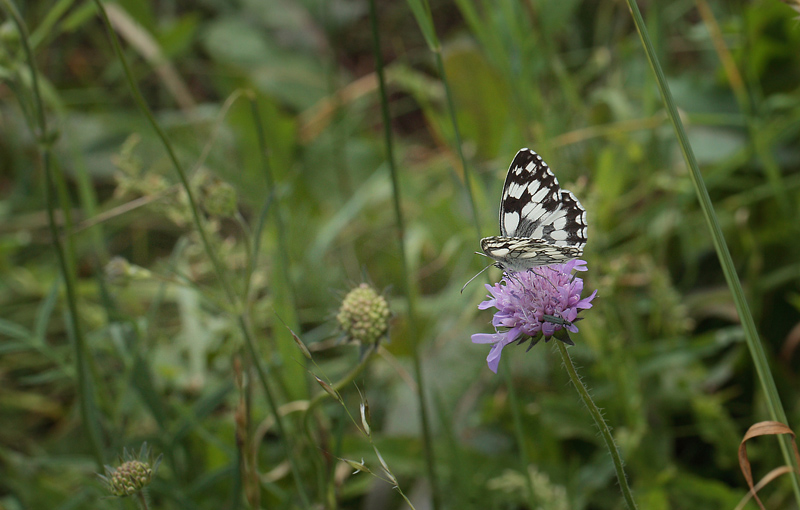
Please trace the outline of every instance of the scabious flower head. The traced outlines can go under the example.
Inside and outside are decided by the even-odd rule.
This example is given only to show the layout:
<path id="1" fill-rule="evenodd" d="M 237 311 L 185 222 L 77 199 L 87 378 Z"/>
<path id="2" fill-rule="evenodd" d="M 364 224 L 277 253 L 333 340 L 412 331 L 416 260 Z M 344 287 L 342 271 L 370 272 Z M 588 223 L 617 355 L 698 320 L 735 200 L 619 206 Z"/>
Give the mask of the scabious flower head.
<path id="1" fill-rule="evenodd" d="M 337 315 L 337 322 L 348 339 L 357 341 L 364 345 L 371 345 L 377 343 L 379 339 L 387 334 L 391 313 L 386 299 L 378 293 L 367 283 L 363 283 L 349 292 L 343 300 Z"/>
<path id="2" fill-rule="evenodd" d="M 117 467 L 105 466 L 105 475 L 98 475 L 103 481 L 112 495 L 119 497 L 130 496 L 146 488 L 150 483 L 152 478 L 157 471 L 162 458 L 163 453 L 153 462 L 150 456 L 150 451 L 145 442 L 137 456 L 125 449 L 123 455 L 123 462 Z"/>
<path id="3" fill-rule="evenodd" d="M 496 374 L 503 347 L 517 340 L 521 343 L 530 338 L 532 347 L 543 337 L 547 341 L 558 332 L 564 330 L 556 336 L 566 343 L 572 344 L 567 332 L 577 333 L 579 329 L 574 325 L 580 310 L 593 307 L 591 302 L 597 294 L 596 290 L 588 297 L 581 299 L 583 288 L 583 280 L 572 275 L 572 271 L 586 271 L 586 262 L 581 260 L 573 260 L 564 264 L 537 267 L 527 271 L 514 273 L 504 276 L 502 281 L 492 286 L 487 284 L 486 288 L 490 293 L 487 300 L 478 305 L 479 309 L 497 308 L 491 324 L 495 327 L 495 334 L 472 334 L 472 343 L 494 344 L 487 358 L 488 367 Z"/>

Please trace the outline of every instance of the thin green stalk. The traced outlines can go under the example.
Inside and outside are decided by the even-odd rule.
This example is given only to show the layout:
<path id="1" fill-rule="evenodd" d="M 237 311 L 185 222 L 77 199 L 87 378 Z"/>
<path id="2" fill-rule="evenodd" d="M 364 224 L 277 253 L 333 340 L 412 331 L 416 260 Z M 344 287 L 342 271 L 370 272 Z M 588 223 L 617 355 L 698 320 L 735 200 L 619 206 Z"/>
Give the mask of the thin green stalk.
<path id="1" fill-rule="evenodd" d="M 630 489 L 624 469 L 622 460 L 615 442 L 608 426 L 603 418 L 602 414 L 593 401 L 586 387 L 583 383 L 569 355 L 566 344 L 559 340 L 554 340 L 555 343 L 562 357 L 563 363 L 569 375 L 570 379 L 593 418 L 600 432 L 612 458 L 620 488 L 628 508 L 632 510 L 637 508 Z"/>
<path id="2" fill-rule="evenodd" d="M 345 404 L 340 393 L 345 386 L 350 384 L 363 372 L 379 349 L 380 343 L 375 343 L 368 348 L 357 365 L 335 383 L 326 382 L 317 377 L 324 390 L 316 395 L 310 402 L 304 413 L 303 421 L 306 434 L 311 442 L 315 441 L 312 434 L 310 418 L 315 408 L 328 397 L 337 400 L 353 423 L 367 438 L 389 479 L 367 469 L 373 476 L 386 482 L 392 484 L 411 509 L 415 508 L 400 487 L 396 478 L 383 458 L 373 440 L 369 424 L 369 413 L 365 398 L 361 394 L 362 400 L 361 407 L 362 417 L 361 424 L 354 418 Z M 336 508 L 335 492 L 328 490 L 326 500 L 329 508 Z M 305 356 L 313 360 L 308 352 Z M 333 489 L 333 485 L 329 485 L 329 489 Z M 314 366 L 320 367 L 314 362 Z"/>
<path id="3" fill-rule="evenodd" d="M 328 397 L 337 398 L 349 415 L 349 412 L 340 397 L 339 394 L 344 387 L 354 381 L 365 369 L 369 364 L 378 349 L 378 343 L 362 355 L 360 362 L 334 384 L 329 381 L 321 381 L 318 377 L 318 381 L 323 387 L 324 391 L 318 393 L 310 400 L 307 408 L 305 409 L 302 420 L 304 431 L 310 444 L 318 444 L 312 432 L 311 423 L 311 418 L 315 409 L 324 400 Z M 321 469 L 319 473 L 320 481 L 320 488 L 324 493 L 323 497 L 327 504 L 326 508 L 332 509 L 336 507 L 336 500 L 335 496 L 331 491 L 332 487 L 328 483 L 328 490 L 324 491 L 325 482 L 322 479 L 324 476 Z M 319 367 L 307 353 L 307 356 L 319 370 Z"/>
<path id="4" fill-rule="evenodd" d="M 656 55 L 640 12 L 635 0 L 627 0 L 628 5 L 666 108 L 673 125 L 704 215 L 726 280 L 731 292 L 745 334 L 745 338 L 761 385 L 766 397 L 767 406 L 772 419 L 788 425 L 788 421 L 777 390 L 766 356 L 734 265 L 688 138 L 662 69 Z M 797 464 L 791 452 L 790 439 L 781 435 L 779 442 L 786 464 L 793 469 L 792 479 L 795 498 L 800 507 L 800 477 Z"/>
<path id="5" fill-rule="evenodd" d="M 441 53 L 441 45 L 438 39 L 430 7 L 428 0 L 407 0 L 426 41 L 434 57 L 439 75 L 445 91 L 447 109 L 454 133 L 456 147 L 462 166 L 464 184 L 472 211 L 473 221 L 479 237 L 481 236 L 480 222 L 475 203 L 471 185 L 471 175 L 463 152 L 461 135 L 458 125 L 453 97 L 446 74 Z"/>
<path id="6" fill-rule="evenodd" d="M 275 418 L 275 422 L 279 436 L 283 439 L 282 443 L 304 508 L 309 509 L 310 506 L 300 472 L 293 454 L 289 435 L 288 435 L 278 408 L 277 401 L 274 396 L 267 378 L 267 373 L 258 354 L 253 337 L 250 331 L 250 327 L 244 314 L 238 315 L 238 321 L 240 328 L 243 333 L 246 346 L 250 355 L 265 394 L 270 410 Z"/>
<path id="7" fill-rule="evenodd" d="M 203 243 L 206 254 L 212 262 L 216 275 L 222 286 L 227 297 L 237 310 L 237 321 L 257 372 L 271 411 L 274 415 L 279 433 L 283 440 L 283 444 L 304 508 L 309 508 L 309 504 L 300 473 L 289 444 L 290 440 L 278 411 L 277 403 L 274 397 L 265 371 L 258 356 L 254 340 L 249 328 L 246 314 L 240 311 L 241 304 L 224 272 L 217 255 L 211 245 L 200 217 L 197 205 L 190 187 L 187 176 L 174 151 L 166 134 L 158 123 L 137 86 L 118 39 L 100 0 L 94 0 L 104 22 L 115 52 L 124 69 L 125 75 L 137 105 L 146 117 L 164 146 L 178 174 L 187 195 L 194 223 Z"/>
<path id="8" fill-rule="evenodd" d="M 373 50 L 378 78 L 387 160 L 390 170 L 392 181 L 394 211 L 396 220 L 401 263 L 403 288 L 408 303 L 408 330 L 411 341 L 413 365 L 417 382 L 417 398 L 419 403 L 422 433 L 427 472 L 431 488 L 433 510 L 441 509 L 441 497 L 437 480 L 433 444 L 426 402 L 424 378 L 419 350 L 419 333 L 414 292 L 411 284 L 407 256 L 405 248 L 405 223 L 400 201 L 400 189 L 398 175 L 393 153 L 393 141 L 391 127 L 391 118 L 389 110 L 377 18 L 375 0 L 370 0 L 370 20 L 372 32 Z"/>
<path id="9" fill-rule="evenodd" d="M 436 61 L 438 72 L 444 88 L 447 102 L 447 107 L 455 138 L 456 146 L 462 165 L 464 185 L 470 205 L 472 213 L 473 223 L 479 238 L 481 234 L 480 221 L 474 199 L 471 182 L 471 175 L 463 152 L 461 136 L 456 116 L 456 112 L 451 90 L 445 70 L 441 53 L 441 49 L 439 46 L 434 52 L 434 56 Z"/>
<path id="10" fill-rule="evenodd" d="M 30 67 L 33 97 L 35 105 L 35 116 L 38 132 L 34 133 L 38 143 L 46 179 L 44 188 L 50 232 L 59 263 L 59 268 L 65 283 L 69 316 L 68 325 L 71 331 L 75 352 L 81 419 L 87 433 L 98 470 L 102 470 L 104 458 L 100 426 L 97 418 L 93 382 L 89 375 L 88 356 L 77 307 L 76 284 L 73 271 L 68 261 L 56 224 L 53 190 L 55 186 L 55 179 L 51 154 L 52 133 L 49 132 L 38 80 L 38 72 L 29 39 L 29 35 L 23 19 L 12 0 L 1 0 L 10 14 L 19 31 L 23 48 Z M 62 204 L 63 208 L 68 209 L 68 204 Z M 65 217 L 69 211 L 64 210 Z"/>
<path id="11" fill-rule="evenodd" d="M 107 31 L 116 55 L 122 66 L 129 86 L 136 104 L 145 116 L 162 143 L 177 173 L 187 195 L 194 223 L 208 256 L 212 263 L 215 273 L 223 288 L 227 297 L 231 303 L 237 303 L 236 296 L 228 278 L 226 278 L 222 266 L 216 253 L 211 245 L 200 215 L 194 195 L 189 184 L 188 177 L 173 148 L 165 132 L 155 118 L 137 85 L 129 65 L 123 53 L 119 40 L 103 6 L 101 0 L 93 0 L 96 4 Z"/>
<path id="12" fill-rule="evenodd" d="M 250 94 L 248 98 L 255 127 L 264 176 L 268 190 L 268 195 L 265 200 L 253 235 L 255 239 L 252 258 L 253 264 L 257 263 L 261 236 L 267 213 L 273 205 L 272 217 L 278 237 L 276 245 L 278 263 L 273 270 L 273 299 L 276 316 L 284 318 L 291 329 L 299 330 L 295 308 L 296 299 L 291 277 L 291 258 L 288 251 L 287 232 L 281 211 L 279 199 L 276 193 L 276 186 L 269 158 L 265 127 L 258 109 L 257 101 L 254 94 Z M 283 365 L 282 379 L 288 398 L 298 400 L 309 398 L 304 369 L 300 364 L 288 363 Z M 285 328 L 276 327 L 274 330 L 277 350 L 282 359 L 289 360 L 296 352 L 294 341 Z M 244 296 L 249 295 L 250 273 L 245 284 L 247 291 Z"/>
<path id="13" fill-rule="evenodd" d="M 143 491 L 139 491 L 137 494 L 137 500 L 141 509 L 144 510 L 149 510 L 149 507 L 147 502 L 147 498 Z"/>
<path id="14" fill-rule="evenodd" d="M 525 480 L 527 489 L 530 508 L 538 508 L 529 468 L 530 461 L 527 451 L 525 440 L 525 433 L 519 411 L 520 404 L 517 398 L 510 367 L 509 357 L 503 358 L 505 365 L 503 372 L 508 393 L 509 399 L 509 405 L 512 411 L 512 415 L 514 426 L 515 437 L 520 451 L 520 459 L 522 474 Z"/>

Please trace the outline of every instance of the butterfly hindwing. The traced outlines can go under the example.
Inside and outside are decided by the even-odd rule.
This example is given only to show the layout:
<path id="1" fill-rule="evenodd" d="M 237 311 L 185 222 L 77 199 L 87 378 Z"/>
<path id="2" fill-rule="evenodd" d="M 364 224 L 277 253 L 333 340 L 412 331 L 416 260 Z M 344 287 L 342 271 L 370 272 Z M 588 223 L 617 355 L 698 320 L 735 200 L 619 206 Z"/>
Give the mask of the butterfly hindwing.
<path id="1" fill-rule="evenodd" d="M 528 149 L 521 149 L 514 158 L 507 174 L 500 205 L 500 236 L 484 238 L 480 243 L 484 253 L 497 261 L 500 266 L 509 271 L 519 271 L 542 265 L 562 263 L 581 256 L 587 239 L 587 229 L 586 212 L 572 193 L 561 189 L 555 176 L 539 155 Z"/>

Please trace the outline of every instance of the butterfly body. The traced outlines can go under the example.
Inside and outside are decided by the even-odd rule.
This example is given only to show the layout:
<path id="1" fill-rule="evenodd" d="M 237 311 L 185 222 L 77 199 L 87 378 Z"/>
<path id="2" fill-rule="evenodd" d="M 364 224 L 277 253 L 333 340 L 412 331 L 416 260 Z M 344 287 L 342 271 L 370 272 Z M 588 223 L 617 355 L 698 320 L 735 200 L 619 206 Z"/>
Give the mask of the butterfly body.
<path id="1" fill-rule="evenodd" d="M 563 263 L 581 256 L 587 240 L 587 227 L 586 212 L 574 195 L 569 191 L 561 189 L 555 176 L 539 155 L 530 149 L 524 148 L 518 152 L 511 164 L 504 185 L 500 208 L 500 235 L 481 239 L 481 248 L 486 255 L 496 261 L 496 265 L 509 272 L 524 271 L 538 266 Z"/>

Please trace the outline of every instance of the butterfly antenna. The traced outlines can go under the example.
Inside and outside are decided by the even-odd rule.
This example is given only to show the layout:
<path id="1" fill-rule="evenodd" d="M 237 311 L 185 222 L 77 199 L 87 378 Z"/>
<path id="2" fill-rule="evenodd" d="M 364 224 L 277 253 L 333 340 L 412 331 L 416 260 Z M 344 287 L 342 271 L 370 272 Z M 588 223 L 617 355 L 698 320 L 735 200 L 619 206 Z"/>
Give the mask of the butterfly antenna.
<path id="1" fill-rule="evenodd" d="M 488 268 L 493 266 L 495 264 L 490 264 L 485 267 L 478 273 L 474 276 L 467 282 L 465 284 L 462 288 L 461 291 L 462 295 L 466 287 L 476 278 L 488 269 Z"/>

